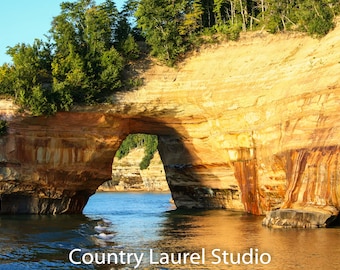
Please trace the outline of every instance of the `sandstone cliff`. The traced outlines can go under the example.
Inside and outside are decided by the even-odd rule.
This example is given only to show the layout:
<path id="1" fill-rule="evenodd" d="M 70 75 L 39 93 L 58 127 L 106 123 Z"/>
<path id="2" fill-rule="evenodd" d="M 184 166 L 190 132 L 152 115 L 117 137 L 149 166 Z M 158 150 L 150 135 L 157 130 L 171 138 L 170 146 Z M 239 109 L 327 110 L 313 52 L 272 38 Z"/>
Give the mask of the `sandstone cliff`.
<path id="1" fill-rule="evenodd" d="M 121 159 L 115 157 L 113 161 L 112 172 L 112 179 L 99 186 L 98 191 L 141 191 L 164 192 L 168 192 L 169 188 L 167 183 L 163 165 L 158 152 L 156 152 L 147 169 L 141 170 L 139 165 L 144 155 L 144 148 L 143 147 L 130 150 L 129 154 Z"/>
<path id="2" fill-rule="evenodd" d="M 70 112 L 60 113 L 52 117 L 33 117 L 16 115 L 9 124 L 9 135 L 0 139 L 0 175 L 1 212 L 68 213 L 81 211 L 89 196 L 94 193 L 98 186 L 111 177 L 111 166 L 113 157 L 123 139 L 130 133 L 146 133 L 159 135 L 159 151 L 173 198 L 178 207 L 221 208 L 238 210 L 261 215 L 270 211 L 264 223 L 269 226 L 325 226 L 338 214 L 340 207 L 339 139 L 340 135 L 340 26 L 319 41 L 299 34 L 270 35 L 258 32 L 244 34 L 239 42 L 229 42 L 205 48 L 190 57 L 175 70 L 153 63 L 142 75 L 145 84 L 138 90 L 116 96 L 113 104 L 87 108 L 77 108 Z M 298 224 L 292 213 L 302 213 Z"/>

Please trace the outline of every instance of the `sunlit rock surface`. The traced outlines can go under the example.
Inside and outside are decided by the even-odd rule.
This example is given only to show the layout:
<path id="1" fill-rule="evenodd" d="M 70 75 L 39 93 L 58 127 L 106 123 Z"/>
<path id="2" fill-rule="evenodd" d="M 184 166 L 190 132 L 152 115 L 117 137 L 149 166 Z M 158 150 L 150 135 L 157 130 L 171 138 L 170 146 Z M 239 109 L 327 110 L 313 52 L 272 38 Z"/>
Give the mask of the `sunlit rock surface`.
<path id="1" fill-rule="evenodd" d="M 326 206 L 330 206 L 329 217 L 336 215 L 340 208 L 340 182 L 339 157 L 340 119 L 340 28 L 338 27 L 327 36 L 319 40 L 296 34 L 271 35 L 257 32 L 244 35 L 239 42 L 230 42 L 206 48 L 188 58 L 176 70 L 152 63 L 142 75 L 145 84 L 137 91 L 116 95 L 113 105 L 84 108 L 77 108 L 70 112 L 59 113 L 52 117 L 33 117 L 16 115 L 9 123 L 9 135 L 0 139 L 0 178 L 1 212 L 62 213 L 80 212 L 86 203 L 88 196 L 94 193 L 99 185 L 110 179 L 113 156 L 124 138 L 131 133 L 148 133 L 159 135 L 159 151 L 173 198 L 177 207 L 202 208 L 223 208 L 243 211 L 259 215 L 278 209 L 295 209 L 300 212 L 307 207 L 310 213 L 325 213 Z M 309 218 L 299 218 L 299 227 L 306 227 Z M 273 214 L 273 218 L 286 219 L 285 226 L 289 225 L 289 218 Z M 294 220 L 291 226 L 297 226 Z"/>
<path id="2" fill-rule="evenodd" d="M 120 159 L 116 157 L 114 159 L 112 169 L 112 179 L 102 184 L 98 189 L 98 191 L 141 191 L 164 192 L 169 192 L 169 187 L 167 183 L 163 165 L 158 152 L 155 152 L 148 168 L 141 170 L 140 168 L 140 164 L 145 154 L 144 146 L 139 148 L 131 149 L 127 156 Z"/>

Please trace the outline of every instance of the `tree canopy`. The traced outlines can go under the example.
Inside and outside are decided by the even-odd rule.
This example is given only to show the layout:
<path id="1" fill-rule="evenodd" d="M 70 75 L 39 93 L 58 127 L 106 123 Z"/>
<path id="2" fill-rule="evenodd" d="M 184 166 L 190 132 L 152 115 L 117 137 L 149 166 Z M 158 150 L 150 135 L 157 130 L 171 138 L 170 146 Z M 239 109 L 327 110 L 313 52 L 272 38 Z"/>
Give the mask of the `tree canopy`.
<path id="1" fill-rule="evenodd" d="M 7 53 L 12 57 L 12 64 L 6 64 L 0 67 L 0 94 L 6 94 L 14 96 L 16 101 L 24 108 L 28 108 L 34 115 L 52 114 L 59 110 L 67 110 L 75 103 L 89 104 L 100 102 L 122 86 L 122 72 L 129 58 L 125 53 L 138 54 L 137 47 L 132 34 L 132 28 L 128 24 L 123 34 L 121 30 L 122 23 L 126 23 L 127 18 L 122 16 L 113 1 L 107 0 L 97 6 L 93 0 L 80 0 L 76 2 L 62 2 L 61 7 L 61 13 L 53 19 L 48 41 L 35 40 L 33 45 L 25 44 L 19 44 L 8 49 Z"/>
<path id="2" fill-rule="evenodd" d="M 334 18 L 340 11 L 340 2 L 336 0 L 173 0 L 127 0 L 120 12 L 112 0 L 107 0 L 97 5 L 94 0 L 79 0 L 75 2 L 62 2 L 61 13 L 53 19 L 47 41 L 37 39 L 31 45 L 22 43 L 9 48 L 7 52 L 12 58 L 12 63 L 0 66 L 0 94 L 13 96 L 16 102 L 24 108 L 29 109 L 33 115 L 52 114 L 59 110 L 69 110 L 74 103 L 90 104 L 104 101 L 124 85 L 123 72 L 130 62 L 140 57 L 139 42 L 146 42 L 150 49 L 150 53 L 166 64 L 172 67 L 185 52 L 203 43 L 213 39 L 216 35 L 229 39 L 237 39 L 241 31 L 264 29 L 272 33 L 283 31 L 302 31 L 318 38 L 328 33 L 334 26 Z"/>
<path id="3" fill-rule="evenodd" d="M 313 36 L 319 37 L 328 33 L 334 26 L 334 18 L 339 12 L 339 8 L 340 4 L 338 0 L 219 0 L 140 0 L 136 14 L 138 26 L 141 28 L 145 36 L 146 40 L 152 47 L 152 53 L 168 64 L 173 64 L 181 53 L 194 45 L 198 41 L 197 37 L 216 34 L 221 34 L 230 39 L 237 39 L 241 31 L 246 31 L 260 29 L 265 29 L 273 33 L 280 31 L 295 30 L 306 32 Z"/>

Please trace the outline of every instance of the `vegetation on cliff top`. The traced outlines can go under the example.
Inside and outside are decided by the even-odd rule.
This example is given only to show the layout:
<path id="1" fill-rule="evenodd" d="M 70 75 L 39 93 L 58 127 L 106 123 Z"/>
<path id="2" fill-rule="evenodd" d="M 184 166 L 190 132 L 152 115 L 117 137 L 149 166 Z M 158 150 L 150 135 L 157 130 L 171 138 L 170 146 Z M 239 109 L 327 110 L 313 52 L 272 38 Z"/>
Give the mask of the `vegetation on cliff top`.
<path id="1" fill-rule="evenodd" d="M 140 84 L 140 80 L 126 79 L 126 74 L 131 62 L 141 57 L 142 44 L 148 44 L 151 54 L 169 66 L 173 65 L 188 51 L 199 46 L 204 42 L 215 42 L 218 38 L 237 39 L 241 31 L 264 29 L 272 33 L 290 30 L 302 31 L 317 37 L 327 34 L 334 26 L 334 17 L 339 14 L 340 4 L 338 0 L 192 0 L 128 0 L 119 12 L 114 2 L 109 0 L 97 5 L 93 0 L 79 0 L 75 2 L 62 2 L 60 14 L 53 19 L 47 41 L 35 40 L 33 44 L 19 44 L 8 49 L 8 53 L 12 58 L 12 64 L 5 64 L 0 67 L 0 94 L 13 96 L 16 103 L 31 111 L 33 115 L 52 114 L 59 110 L 69 110 L 73 104 L 90 104 L 104 101 L 116 91 L 125 87 Z"/>
<path id="2" fill-rule="evenodd" d="M 116 158 L 120 159 L 129 154 L 129 153 L 131 149 L 144 147 L 144 156 L 141 162 L 140 163 L 140 169 L 142 170 L 148 168 L 153 157 L 155 152 L 156 152 L 158 144 L 158 139 L 156 135 L 140 134 L 131 134 L 127 136 L 127 137 L 122 143 L 120 147 L 116 153 Z"/>
<path id="3" fill-rule="evenodd" d="M 280 31 L 293 30 L 302 31 L 317 37 L 327 34 L 334 26 L 334 18 L 339 12 L 339 0 L 333 0 L 210 0 L 178 0 L 174 1 L 154 0 L 140 0 L 136 14 L 137 22 L 152 50 L 150 52 L 168 64 L 173 64 L 182 53 L 189 49 L 199 45 L 204 41 L 214 41 L 216 35 L 223 36 L 227 39 L 237 39 L 241 31 L 264 29 L 272 33 Z"/>
<path id="4" fill-rule="evenodd" d="M 76 2 L 62 2 L 61 7 L 61 14 L 53 18 L 47 41 L 35 40 L 33 44 L 19 44 L 8 49 L 7 53 L 12 57 L 12 64 L 5 64 L 0 67 L 0 94 L 6 94 L 14 97 L 16 102 L 24 108 L 29 109 L 33 115 L 52 114 L 59 110 L 69 110 L 74 103 L 83 104 L 90 104 L 105 101 L 105 97 L 109 96 L 122 86 L 123 71 L 129 60 L 139 57 L 139 53 L 135 39 L 138 35 L 134 33 L 129 23 L 127 14 L 129 9 L 126 5 L 120 13 L 113 2 L 108 0 L 99 5 L 91 0 L 80 0 Z"/>

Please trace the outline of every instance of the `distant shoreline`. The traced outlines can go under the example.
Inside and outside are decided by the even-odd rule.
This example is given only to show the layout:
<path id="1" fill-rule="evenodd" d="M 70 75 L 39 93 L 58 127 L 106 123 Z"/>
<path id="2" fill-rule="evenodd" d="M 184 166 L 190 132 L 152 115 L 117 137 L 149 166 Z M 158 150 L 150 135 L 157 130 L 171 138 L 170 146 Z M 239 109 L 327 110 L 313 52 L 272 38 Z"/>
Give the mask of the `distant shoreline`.
<path id="1" fill-rule="evenodd" d="M 96 193 L 127 193 L 151 193 L 158 194 L 156 193 L 163 194 L 171 194 L 171 192 L 170 190 L 166 191 L 159 191 L 137 190 L 97 190 Z"/>

